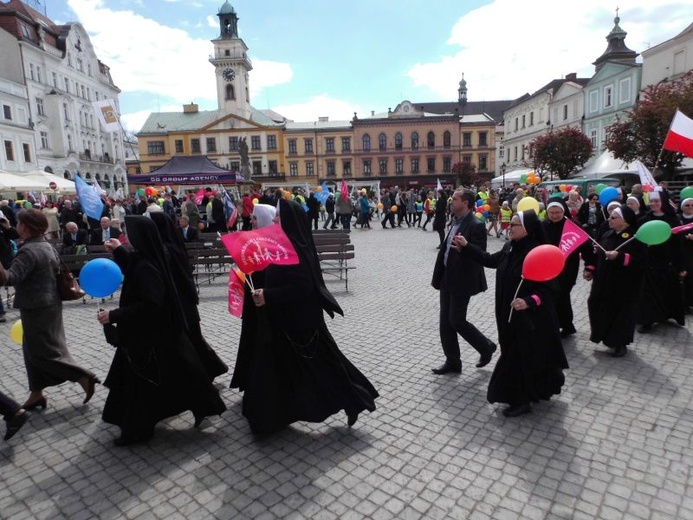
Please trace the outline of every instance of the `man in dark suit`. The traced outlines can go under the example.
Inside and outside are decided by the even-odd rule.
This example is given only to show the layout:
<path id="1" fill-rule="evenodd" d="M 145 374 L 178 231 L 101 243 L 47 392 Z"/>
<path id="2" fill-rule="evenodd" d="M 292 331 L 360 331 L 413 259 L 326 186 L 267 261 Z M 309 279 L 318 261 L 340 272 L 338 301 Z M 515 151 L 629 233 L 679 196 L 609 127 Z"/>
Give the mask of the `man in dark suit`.
<path id="1" fill-rule="evenodd" d="M 180 226 L 179 229 L 184 241 L 187 242 L 194 242 L 199 240 L 199 230 L 189 225 L 189 220 L 187 216 L 182 216 L 179 221 Z"/>
<path id="2" fill-rule="evenodd" d="M 112 226 L 109 217 L 102 217 L 99 222 L 99 228 L 92 231 L 90 242 L 90 245 L 102 245 L 109 239 L 113 238 L 117 239 L 121 235 L 121 231 L 119 228 Z"/>
<path id="3" fill-rule="evenodd" d="M 73 254 L 75 251 L 77 246 L 82 245 L 86 245 L 88 241 L 88 232 L 84 229 L 79 229 L 76 223 L 72 222 L 68 222 L 65 227 L 65 231 L 63 233 L 63 252 L 66 254 Z"/>
<path id="4" fill-rule="evenodd" d="M 495 344 L 481 333 L 474 325 L 467 321 L 467 309 L 471 297 L 486 290 L 487 286 L 483 266 L 467 257 L 464 249 L 458 250 L 452 247 L 452 238 L 459 233 L 469 241 L 485 251 L 487 234 L 484 224 L 474 217 L 475 197 L 471 191 L 459 189 L 454 192 L 450 208 L 453 219 L 450 231 L 441 246 L 437 258 L 431 285 L 440 292 L 440 339 L 446 358 L 444 365 L 431 370 L 436 374 L 461 373 L 460 349 L 457 334 L 461 335 L 481 356 L 477 367 L 483 367 L 489 363 L 496 348 Z"/>

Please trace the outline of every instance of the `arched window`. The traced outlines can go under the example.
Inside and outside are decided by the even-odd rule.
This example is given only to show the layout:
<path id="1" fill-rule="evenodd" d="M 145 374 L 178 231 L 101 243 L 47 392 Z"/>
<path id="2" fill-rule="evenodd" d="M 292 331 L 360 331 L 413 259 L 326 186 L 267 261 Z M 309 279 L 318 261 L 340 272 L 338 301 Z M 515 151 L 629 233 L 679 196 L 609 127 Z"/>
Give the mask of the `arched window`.
<path id="1" fill-rule="evenodd" d="M 427 137 L 427 148 L 430 149 L 434 149 L 435 147 L 435 136 L 434 132 L 430 131 L 432 132 L 428 132 Z"/>
<path id="2" fill-rule="evenodd" d="M 401 150 L 403 146 L 403 138 L 402 134 L 398 132 L 395 136 L 395 149 L 397 150 Z"/>
<path id="3" fill-rule="evenodd" d="M 413 132 L 411 135 L 411 148 L 414 149 L 418 149 L 419 143 L 419 136 L 417 132 Z"/>
<path id="4" fill-rule="evenodd" d="M 386 151 L 387 149 L 387 136 L 383 133 L 381 133 L 378 138 L 379 146 L 379 151 Z"/>
<path id="5" fill-rule="evenodd" d="M 371 147 L 371 139 L 369 134 L 364 134 L 362 138 L 363 150 L 366 151 L 370 151 Z"/>
<path id="6" fill-rule="evenodd" d="M 235 90 L 233 85 L 229 84 L 227 85 L 226 86 L 226 99 L 229 100 L 235 100 Z"/>
<path id="7" fill-rule="evenodd" d="M 91 174 L 88 172 L 87 171 L 85 178 L 87 180 L 91 180 Z"/>
<path id="8" fill-rule="evenodd" d="M 70 180 L 71 180 L 71 175 L 69 171 L 67 170 L 65 170 L 63 174 L 64 178 Z"/>
<path id="9" fill-rule="evenodd" d="M 53 173 L 53 169 L 49 166 L 45 167 L 44 171 L 48 172 L 49 173 Z"/>
<path id="10" fill-rule="evenodd" d="M 449 131 L 445 131 L 443 137 L 443 144 L 444 148 L 450 148 L 451 144 L 451 134 Z"/>

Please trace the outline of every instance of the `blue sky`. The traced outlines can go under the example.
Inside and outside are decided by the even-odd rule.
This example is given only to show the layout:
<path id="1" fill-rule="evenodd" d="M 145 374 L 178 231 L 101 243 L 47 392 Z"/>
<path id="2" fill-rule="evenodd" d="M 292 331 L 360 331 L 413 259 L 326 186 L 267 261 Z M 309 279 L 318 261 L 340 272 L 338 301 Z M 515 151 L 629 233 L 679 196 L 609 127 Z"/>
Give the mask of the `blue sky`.
<path id="1" fill-rule="evenodd" d="M 461 73 L 465 74 L 471 100 L 514 99 L 572 71 L 586 78 L 593 74 L 592 62 L 606 49 L 606 36 L 612 28 L 616 5 L 607 5 L 601 0 L 573 2 L 539 0 L 356 0 L 236 0 L 231 2 L 239 16 L 239 32 L 248 47 L 254 69 L 250 74 L 251 102 L 257 109 L 271 108 L 296 121 L 311 121 L 322 115 L 341 120 L 394 108 L 400 101 L 455 101 Z M 151 111 L 182 111 L 182 103 L 197 102 L 201 109 L 216 109 L 214 69 L 207 61 L 218 33 L 217 13 L 224 0 L 40 0 L 50 18 L 59 23 L 76 20 L 83 24 L 100 59 L 110 67 L 116 85 L 121 88 L 120 103 L 123 123 L 128 130 L 137 131 Z M 621 27 L 628 32 L 626 44 L 637 53 L 676 35 L 692 21 L 692 0 L 681 1 L 619 0 Z"/>

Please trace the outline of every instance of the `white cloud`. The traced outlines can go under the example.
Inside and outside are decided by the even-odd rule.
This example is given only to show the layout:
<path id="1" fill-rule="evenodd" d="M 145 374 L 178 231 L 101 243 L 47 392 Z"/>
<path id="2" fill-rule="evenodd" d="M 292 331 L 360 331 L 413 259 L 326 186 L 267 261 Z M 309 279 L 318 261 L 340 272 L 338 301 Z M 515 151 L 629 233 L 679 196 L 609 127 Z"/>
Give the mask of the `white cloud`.
<path id="1" fill-rule="evenodd" d="M 355 111 L 362 117 L 369 115 L 364 108 L 344 100 L 335 99 L 326 94 L 320 94 L 303 103 L 276 106 L 271 108 L 275 111 L 289 119 L 299 122 L 312 121 L 317 121 L 319 117 L 328 116 L 332 120 L 351 120 Z"/>
<path id="2" fill-rule="evenodd" d="M 467 81 L 470 100 L 514 99 L 527 92 L 532 93 L 553 79 L 561 78 L 572 72 L 578 72 L 579 77 L 591 77 L 595 71 L 592 62 L 602 54 L 607 46 L 606 37 L 613 27 L 614 10 L 607 9 L 601 0 L 585 0 L 574 2 L 498 0 L 465 14 L 453 27 L 447 43 L 453 47 L 450 54 L 438 57 L 429 62 L 415 64 L 405 73 L 416 86 L 427 87 L 436 98 L 445 100 L 456 99 L 456 88 L 463 72 Z M 657 6 L 649 0 L 626 0 L 620 3 L 621 28 L 627 32 L 626 45 L 638 53 L 671 37 L 686 27 L 690 20 L 690 13 L 684 3 Z"/>
<path id="3" fill-rule="evenodd" d="M 69 0 L 69 4 L 89 33 L 91 41 L 100 60 L 109 66 L 115 83 L 122 91 L 151 93 L 161 97 L 165 101 L 179 104 L 194 101 L 202 104 L 216 102 L 216 91 L 213 66 L 206 59 L 212 54 L 213 48 L 208 39 L 195 39 L 183 30 L 165 26 L 131 11 L 115 11 L 104 7 L 104 0 Z M 250 75 L 251 95 L 258 95 L 264 88 L 290 81 L 293 75 L 290 65 L 273 61 L 253 60 L 254 68 Z M 127 37 L 123 37 L 123 27 L 127 27 Z M 108 24 L 103 23 L 104 19 L 110 20 Z M 122 107 L 126 113 L 128 107 Z M 219 27 L 215 20 L 214 27 Z"/>

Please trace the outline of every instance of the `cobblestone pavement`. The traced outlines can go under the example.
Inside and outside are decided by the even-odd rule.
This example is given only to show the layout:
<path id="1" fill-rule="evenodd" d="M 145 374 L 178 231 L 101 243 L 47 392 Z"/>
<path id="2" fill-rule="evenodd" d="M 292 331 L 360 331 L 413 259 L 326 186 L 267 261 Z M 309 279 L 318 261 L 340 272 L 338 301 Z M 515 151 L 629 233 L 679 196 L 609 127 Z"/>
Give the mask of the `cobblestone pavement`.
<path id="1" fill-rule="evenodd" d="M 48 389 L 49 409 L 34 413 L 22 431 L 8 443 L 0 443 L 0 518 L 46 518 L 88 519 L 95 518 L 294 518 L 339 519 L 492 518 L 632 519 L 693 518 L 693 402 L 693 360 L 689 326 L 659 325 L 649 335 L 639 335 L 624 359 L 608 357 L 605 347 L 590 344 L 585 302 L 589 286 L 580 279 L 573 294 L 578 334 L 564 343 L 570 364 L 563 393 L 552 401 L 534 406 L 532 414 L 510 420 L 503 417 L 499 406 L 486 403 L 486 389 L 493 365 L 476 370 L 477 355 L 464 345 L 462 375 L 434 376 L 429 369 L 444 361 L 438 337 L 438 298 L 430 283 L 438 235 L 416 229 L 383 230 L 376 222 L 373 230 L 352 230 L 357 268 L 350 273 L 348 294 L 338 281 L 327 281 L 347 314 L 328 324 L 344 353 L 370 378 L 381 393 L 375 413 L 362 415 L 355 427 L 349 430 L 343 412 L 320 424 L 297 424 L 267 438 L 254 438 L 241 414 L 241 396 L 228 388 L 230 374 L 217 380 L 229 411 L 208 421 L 202 431 L 195 430 L 189 413 L 161 422 L 152 441 L 144 445 L 117 449 L 111 442 L 120 432 L 99 417 L 108 391 L 100 385 L 92 402 L 83 406 L 80 386 L 69 383 Z M 105 378 L 113 353 L 95 319 L 98 302 L 65 304 L 65 321 L 70 348 L 76 360 Z M 231 366 L 234 362 L 241 323 L 226 312 L 225 279 L 202 287 L 203 333 Z M 21 351 L 9 338 L 9 328 L 19 315 L 13 309 L 0 329 L 2 388 L 21 401 L 28 395 Z M 489 291 L 472 299 L 470 317 L 485 334 L 497 338 L 492 302 L 495 273 L 488 271 Z M 497 250 L 504 241 L 490 237 L 489 250 Z"/>

